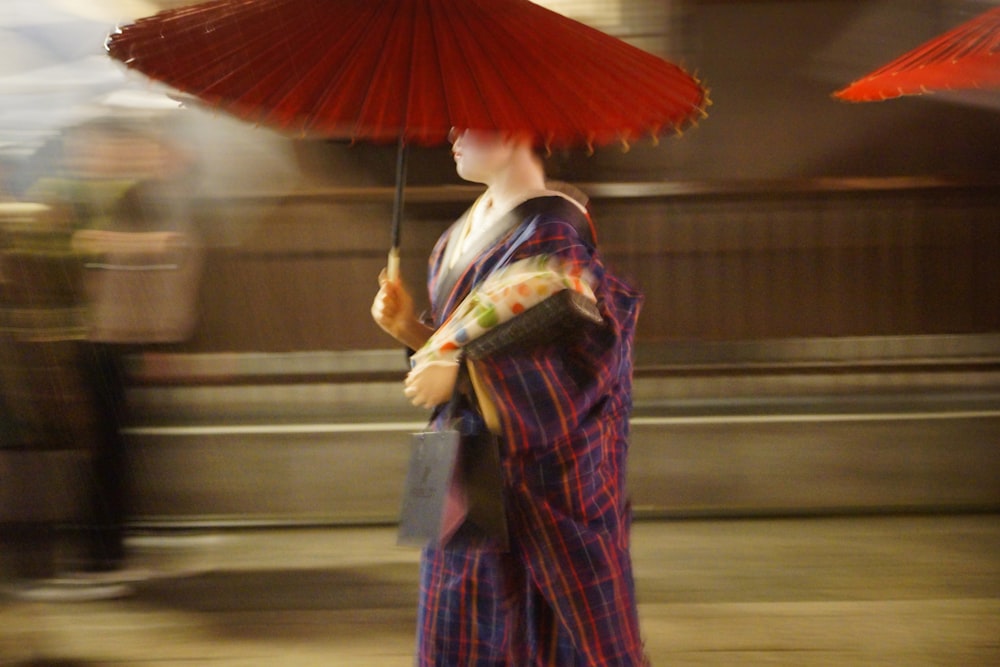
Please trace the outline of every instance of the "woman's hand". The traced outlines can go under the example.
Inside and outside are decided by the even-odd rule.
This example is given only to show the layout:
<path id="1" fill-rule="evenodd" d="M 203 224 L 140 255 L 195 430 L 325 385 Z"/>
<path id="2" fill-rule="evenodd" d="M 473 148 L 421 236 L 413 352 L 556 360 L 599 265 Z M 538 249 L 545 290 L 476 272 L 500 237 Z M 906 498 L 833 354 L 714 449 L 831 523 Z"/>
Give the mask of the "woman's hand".
<path id="1" fill-rule="evenodd" d="M 420 349 L 429 337 L 431 330 L 420 322 L 416 316 L 412 297 L 402 281 L 391 281 L 387 279 L 385 269 L 379 274 L 379 290 L 374 299 L 371 309 L 372 318 L 380 327 L 398 341 L 412 349 Z"/>
<path id="2" fill-rule="evenodd" d="M 448 401 L 453 394 L 460 365 L 455 361 L 433 361 L 419 365 L 408 374 L 404 382 L 404 393 L 414 406 L 430 409 Z"/>

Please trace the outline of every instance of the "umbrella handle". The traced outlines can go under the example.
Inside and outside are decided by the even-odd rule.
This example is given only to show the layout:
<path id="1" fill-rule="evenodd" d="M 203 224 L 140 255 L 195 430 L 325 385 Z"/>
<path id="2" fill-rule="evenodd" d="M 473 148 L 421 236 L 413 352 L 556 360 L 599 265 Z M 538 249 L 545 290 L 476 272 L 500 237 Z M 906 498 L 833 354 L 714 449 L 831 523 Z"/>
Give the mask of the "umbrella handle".
<path id="1" fill-rule="evenodd" d="M 404 135 L 401 134 L 398 141 L 397 151 L 396 182 L 392 222 L 392 229 L 391 248 L 389 252 L 387 263 L 387 280 L 394 282 L 398 281 L 400 259 L 399 254 L 400 232 L 404 202 L 405 187 L 408 151 Z"/>
<path id="2" fill-rule="evenodd" d="M 388 254 L 386 272 L 386 277 L 389 282 L 399 282 L 400 262 L 399 248 L 394 246 L 390 250 Z"/>

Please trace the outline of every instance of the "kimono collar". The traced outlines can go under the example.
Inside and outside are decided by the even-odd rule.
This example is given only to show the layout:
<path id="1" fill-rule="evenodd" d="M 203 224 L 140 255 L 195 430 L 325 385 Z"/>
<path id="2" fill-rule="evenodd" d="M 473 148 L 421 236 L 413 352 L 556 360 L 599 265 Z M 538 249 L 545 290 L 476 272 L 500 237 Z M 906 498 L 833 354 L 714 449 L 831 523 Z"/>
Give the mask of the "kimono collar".
<path id="1" fill-rule="evenodd" d="M 488 232 L 481 233 L 462 249 L 461 232 L 467 222 L 468 211 L 450 228 L 447 244 L 442 259 L 442 271 L 433 294 L 434 309 L 442 308 L 454 296 L 452 292 L 462 277 L 479 256 L 496 245 L 509 234 L 524 223 L 538 215 L 547 213 L 560 216 L 573 224 L 588 243 L 594 245 L 593 231 L 584 208 L 576 201 L 559 192 L 546 191 L 540 195 L 534 192 L 507 213 L 492 223 Z"/>

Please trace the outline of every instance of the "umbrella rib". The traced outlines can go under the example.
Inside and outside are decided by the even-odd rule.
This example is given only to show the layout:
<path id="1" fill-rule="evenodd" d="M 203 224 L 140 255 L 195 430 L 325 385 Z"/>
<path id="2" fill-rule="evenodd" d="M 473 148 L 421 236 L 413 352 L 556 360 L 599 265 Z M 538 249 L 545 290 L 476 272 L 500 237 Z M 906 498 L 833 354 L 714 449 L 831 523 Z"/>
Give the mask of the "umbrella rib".
<path id="1" fill-rule="evenodd" d="M 347 24 L 359 27 L 354 38 L 350 39 L 351 30 L 346 31 L 333 42 L 335 46 L 343 45 L 343 49 L 335 49 L 328 45 L 324 51 L 323 47 L 328 31 L 311 26 L 309 40 L 293 45 L 300 49 L 315 49 L 322 54 L 303 73 L 301 77 L 288 77 L 286 72 L 275 71 L 270 78 L 275 79 L 284 77 L 286 82 L 276 90 L 272 96 L 277 100 L 271 111 L 264 118 L 278 121 L 279 125 L 288 127 L 297 119 L 300 124 L 299 131 L 305 135 L 315 128 L 309 119 L 315 110 L 323 107 L 326 96 L 320 91 L 335 89 L 337 83 L 344 74 L 344 66 L 328 68 L 333 56 L 343 51 L 347 51 L 361 39 L 357 36 L 365 24 L 366 14 L 360 13 L 346 20 Z M 284 109 L 287 117 L 283 121 L 275 117 L 279 109 Z"/>
<path id="2" fill-rule="evenodd" d="M 507 81 L 498 77 L 495 84 L 503 87 L 511 104 L 519 110 L 519 121 L 512 118 L 506 120 L 491 114 L 495 128 L 529 132 L 541 141 L 548 141 L 550 130 L 535 120 L 538 115 L 525 105 L 524 100 L 532 95 L 541 96 L 580 98 L 577 92 L 571 88 L 561 87 L 558 91 L 541 89 L 529 90 L 527 84 L 536 80 L 539 72 L 548 69 L 543 62 L 525 60 L 523 56 L 526 49 L 525 37 L 539 33 L 539 26 L 509 25 L 500 19 L 502 15 L 494 14 L 494 31 L 503 38 L 476 43 L 485 58 L 467 60 L 494 63 L 506 63 L 509 69 L 517 71 L 522 84 L 519 90 L 512 89 Z M 569 110 L 571 104 L 554 107 L 561 113 L 562 127 L 574 127 L 574 133 L 584 139 L 588 139 L 586 131 L 577 122 L 577 115 Z M 471 2 L 466 6 L 476 5 L 476 9 L 488 14 L 495 10 Z M 455 31 L 462 35 L 472 33 L 471 29 Z M 548 84 L 553 87 L 557 81 L 549 79 Z M 484 88 L 484 82 L 479 82 L 480 91 Z M 472 20 L 465 19 L 470 25 Z"/>
<path id="3" fill-rule="evenodd" d="M 215 25 L 207 22 L 213 18 L 207 9 L 216 9 L 217 5 L 206 7 L 196 6 L 182 10 L 167 11 L 148 19 L 141 19 L 111 39 L 112 54 L 116 45 L 127 51 L 129 42 L 141 42 L 170 31 L 172 26 L 177 26 L 172 43 L 157 41 L 150 42 L 162 46 L 141 57 L 129 57 L 125 63 L 143 71 L 148 75 L 208 100 L 231 106 L 239 101 L 214 91 L 224 83 L 237 78 L 264 55 L 258 53 L 254 58 L 243 58 L 240 65 L 233 67 L 233 47 L 225 48 L 225 44 L 240 44 L 235 38 L 228 38 L 221 42 Z M 170 65 L 173 70 L 184 68 L 193 74 L 192 79 L 179 83 L 174 81 L 165 65 Z M 202 44 L 213 47 L 208 53 L 201 49 L 176 49 L 175 44 L 186 41 L 198 45 Z M 168 55 L 164 66 L 156 66 L 156 56 Z M 162 20 L 162 26 L 155 22 L 158 18 Z M 211 83 L 198 83 L 207 80 Z"/>
<path id="4" fill-rule="evenodd" d="M 629 76 L 615 77 L 622 87 L 615 91 L 619 95 L 612 95 L 605 91 L 590 89 L 585 92 L 574 86 L 564 87 L 566 96 L 574 102 L 570 105 L 574 110 L 573 115 L 580 119 L 577 125 L 577 131 L 589 144 L 593 141 L 595 130 L 592 124 L 588 126 L 581 109 L 589 109 L 587 116 L 607 116 L 607 112 L 598 114 L 596 104 L 599 100 L 603 105 L 611 105 L 612 100 L 616 101 L 614 105 L 619 114 L 626 104 L 624 94 L 631 85 Z M 568 51 L 560 53 L 558 57 L 551 60 L 551 68 L 557 72 L 565 68 L 597 65 L 586 48 L 582 54 Z M 581 42 L 588 39 L 590 35 L 583 24 L 577 24 L 572 26 Z M 624 124 L 617 120 L 613 123 L 625 132 L 628 128 L 620 127 Z M 539 47 L 545 48 L 537 36 L 534 40 Z M 614 62 L 602 62 L 600 66 L 609 67 Z"/>
<path id="5" fill-rule="evenodd" d="M 558 107 L 565 125 L 575 126 L 575 132 L 589 142 L 590 138 L 583 124 L 582 114 L 577 111 L 581 106 L 588 106 L 589 96 L 583 96 L 576 87 L 559 85 L 559 90 L 548 91 L 553 95 L 558 95 L 569 100 L 565 107 Z M 538 32 L 526 29 L 524 25 L 509 26 L 505 24 L 497 27 L 504 32 L 510 40 L 528 41 L 533 51 L 537 49 L 545 51 L 545 44 L 537 38 Z M 547 60 L 535 63 L 539 69 L 559 71 L 562 67 L 573 66 L 562 58 L 563 54 L 547 53 Z M 529 48 L 519 48 L 509 53 L 510 61 L 517 64 L 521 72 L 527 72 L 529 63 L 523 61 L 519 56 L 528 54 Z M 550 133 L 547 128 L 536 126 L 535 133 L 543 138 Z M 552 76 L 548 83 L 554 87 L 559 78 Z M 575 113 L 569 109 L 576 109 Z"/>
<path id="6" fill-rule="evenodd" d="M 438 76 L 438 82 L 443 100 L 445 123 L 436 130 L 446 136 L 452 127 L 466 124 L 469 114 L 465 96 L 453 92 L 448 85 L 446 72 L 458 67 L 467 65 L 467 60 L 463 58 L 452 58 L 452 62 L 445 62 L 444 51 L 451 43 L 451 37 L 456 31 L 443 31 L 441 25 L 451 25 L 451 14 L 441 9 L 439 4 L 428 3 L 427 7 L 431 41 L 437 47 L 429 51 L 433 56 L 433 62 L 428 63 L 424 70 L 435 72 Z M 467 66 L 464 71 L 468 73 L 482 100 L 482 93 L 479 87 L 479 82 L 471 75 L 471 71 Z M 433 128 L 426 128 L 425 132 L 430 133 Z M 462 107 L 461 113 L 457 107 Z"/>
<path id="7" fill-rule="evenodd" d="M 400 10 L 399 6 L 387 7 L 388 15 L 379 12 L 379 17 L 384 23 L 384 31 L 378 34 L 384 34 L 381 46 L 378 50 L 377 57 L 373 60 L 369 83 L 364 93 L 351 135 L 355 136 L 360 133 L 362 127 L 371 127 L 369 134 L 374 134 L 377 130 L 378 125 L 370 123 L 367 115 L 372 112 L 376 99 L 373 93 L 374 87 L 384 82 L 389 73 L 385 72 L 388 53 L 393 44 L 393 27 L 397 19 Z M 376 33 L 372 32 L 369 37 Z"/>
<path id="8" fill-rule="evenodd" d="M 590 143 L 599 132 L 601 142 L 616 137 L 626 142 L 631 132 L 651 131 L 654 135 L 665 122 L 677 126 L 695 114 L 703 102 L 703 91 L 691 77 L 675 66 L 653 55 L 619 40 L 600 39 L 601 45 L 608 44 L 607 48 L 591 47 L 597 36 L 606 37 L 602 32 L 578 22 L 566 23 L 582 46 L 552 53 L 545 50 L 544 30 L 531 30 L 529 25 L 503 25 L 509 39 L 521 39 L 522 34 L 528 36 L 531 48 L 518 49 L 512 59 L 517 61 L 522 70 L 534 65 L 550 71 L 552 79 L 557 80 L 559 72 L 579 68 L 601 71 L 610 70 L 607 80 L 613 83 L 615 89 L 591 88 L 585 91 L 573 86 L 562 86 L 559 93 L 573 103 L 566 104 L 561 123 L 576 124 L 576 132 Z M 638 122 L 626 123 L 627 111 L 634 113 L 629 101 L 632 96 L 647 88 L 662 89 L 664 101 Z M 616 66 L 617 58 L 608 57 L 608 50 L 627 57 L 636 69 L 629 70 Z M 530 52 L 546 53 L 546 58 L 541 62 L 526 62 L 521 56 Z M 674 90 L 679 82 L 686 82 L 691 95 L 685 96 Z M 590 119 L 601 117 L 605 127 L 598 128 L 592 120 L 588 122 L 584 109 L 588 109 Z M 607 109 L 610 105 L 617 110 L 614 116 L 608 118 Z M 671 74 L 671 85 L 664 86 L 664 75 Z M 547 10 L 547 17 L 565 18 Z M 599 112 L 597 102 L 604 106 Z"/>
<path id="9" fill-rule="evenodd" d="M 354 51 L 362 40 L 366 29 L 375 20 L 371 13 L 359 12 L 344 21 L 354 29 L 345 30 L 334 44 L 344 48 L 332 48 L 328 43 L 324 49 L 327 31 L 310 24 L 309 39 L 295 44 L 298 49 L 314 48 L 321 55 L 299 76 L 290 78 L 286 72 L 276 70 L 268 79 L 286 81 L 285 85 L 279 85 L 270 97 L 277 101 L 270 105 L 270 111 L 259 115 L 266 122 L 271 122 L 281 127 L 291 127 L 297 120 L 299 124 L 298 131 L 304 134 L 317 130 L 317 111 L 325 107 L 333 97 L 332 93 L 338 90 L 338 83 L 347 75 L 345 63 L 338 67 L 331 63 L 338 53 Z M 334 127 L 321 128 L 337 135 L 341 129 Z M 266 88 L 266 81 L 260 81 L 255 88 Z M 245 101 L 251 110 L 256 104 L 252 101 Z M 251 63 L 246 67 L 252 71 L 253 67 Z"/>
<path id="10" fill-rule="evenodd" d="M 503 129 L 504 123 L 498 121 L 496 108 L 491 108 L 487 101 L 490 97 L 487 93 L 488 87 L 485 80 L 482 76 L 483 72 L 472 67 L 473 63 L 487 62 L 489 59 L 481 41 L 471 39 L 475 33 L 469 12 L 480 9 L 473 1 L 459 9 L 457 4 L 449 15 L 449 19 L 454 18 L 452 22 L 453 28 L 449 33 L 456 38 L 457 51 L 460 56 L 464 56 L 464 61 L 467 65 L 467 70 L 474 84 L 482 110 L 492 126 L 479 128 L 472 124 L 473 129 Z M 507 99 L 516 100 L 513 92 L 506 81 L 500 79 L 498 83 L 507 90 Z M 481 54 L 478 58 L 472 55 L 477 51 Z M 459 57 L 456 61 L 463 62 Z"/>

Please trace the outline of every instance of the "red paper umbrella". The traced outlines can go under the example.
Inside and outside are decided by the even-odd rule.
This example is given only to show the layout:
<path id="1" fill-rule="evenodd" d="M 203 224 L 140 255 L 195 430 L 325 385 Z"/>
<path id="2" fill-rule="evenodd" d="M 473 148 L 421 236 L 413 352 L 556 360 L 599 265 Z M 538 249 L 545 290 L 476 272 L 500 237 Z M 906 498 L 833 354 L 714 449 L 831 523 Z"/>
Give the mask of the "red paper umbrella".
<path id="1" fill-rule="evenodd" d="M 240 117 L 297 133 L 393 142 L 401 135 L 409 142 L 430 145 L 443 142 L 452 127 L 528 132 L 547 145 L 604 143 L 676 129 L 699 114 L 706 96 L 698 82 L 674 65 L 612 37 L 525 0 L 220 0 L 168 11 L 121 28 L 107 43 L 111 56 L 140 71 Z"/>
<path id="2" fill-rule="evenodd" d="M 393 247 L 397 246 L 407 143 L 433 145 L 445 142 L 451 127 L 525 133 L 544 146 L 594 145 L 677 131 L 702 113 L 707 101 L 702 85 L 679 67 L 610 36 L 526 0 L 219 0 L 161 13 L 120 28 L 106 43 L 110 55 L 132 68 L 246 120 L 305 136 L 339 137 L 380 142 L 399 141 L 397 204 L 393 224 Z"/>
<path id="3" fill-rule="evenodd" d="M 836 97 L 850 102 L 878 101 L 905 95 L 920 94 L 940 90 L 1000 87 L 1000 7 L 990 10 L 922 45 L 835 93 Z"/>

